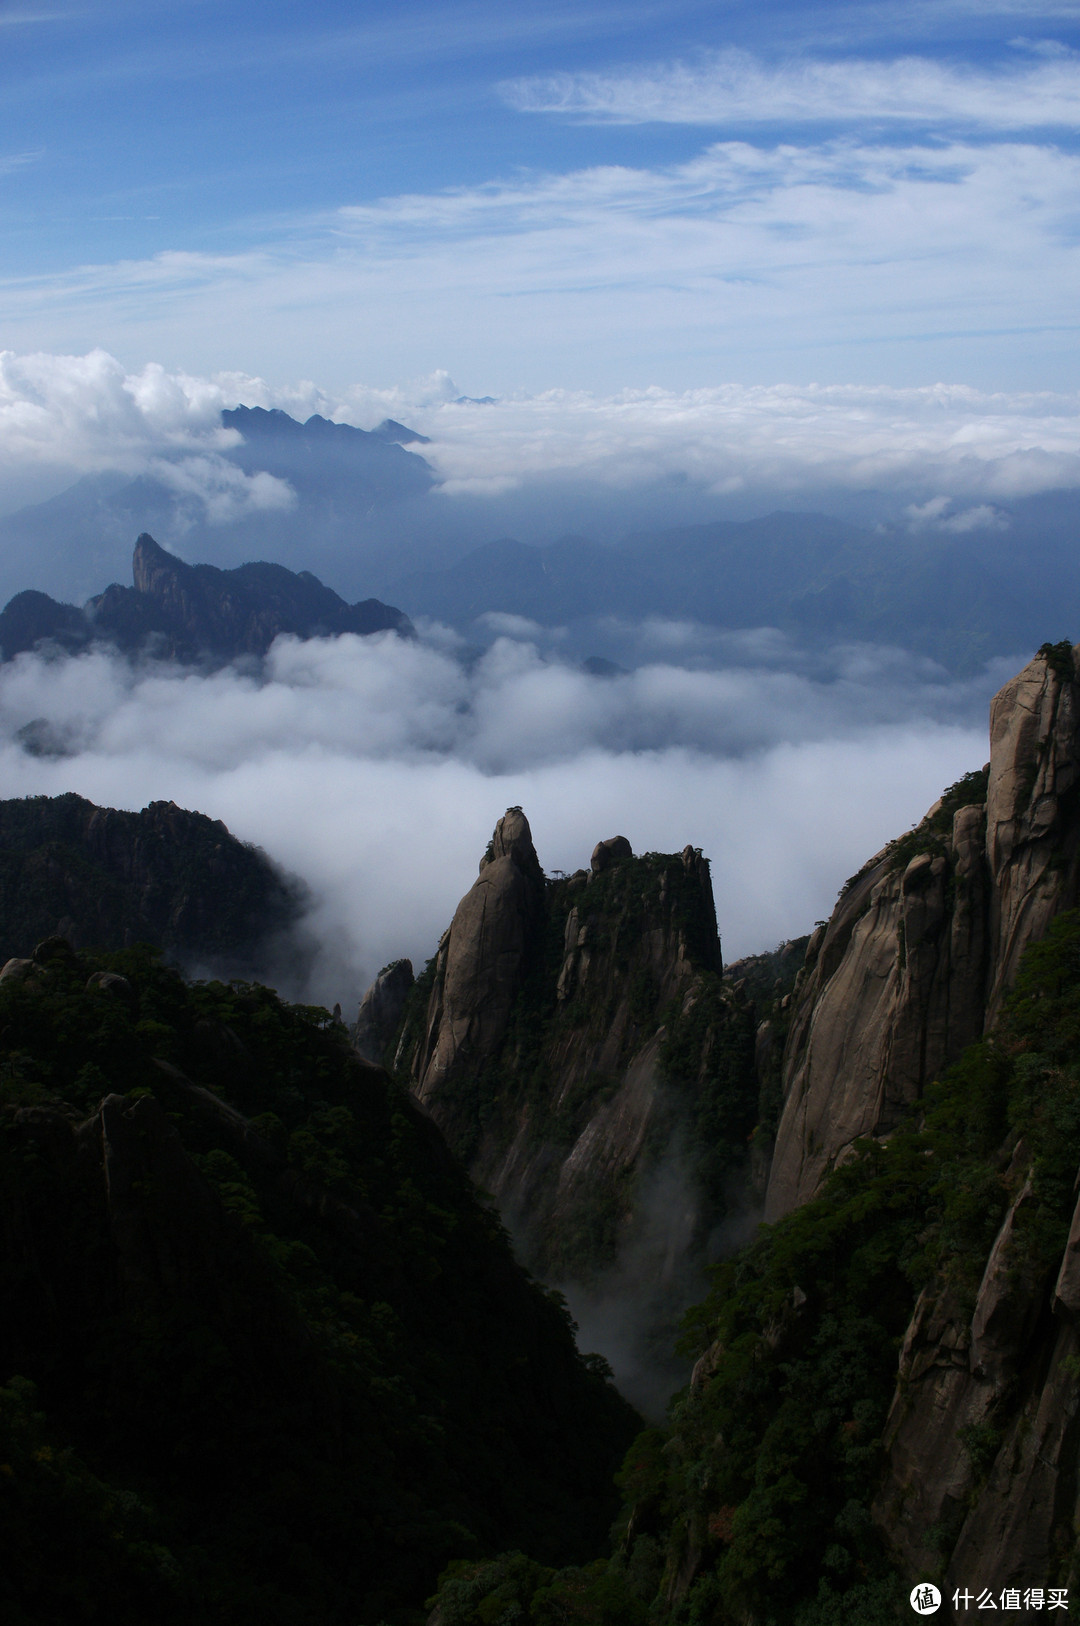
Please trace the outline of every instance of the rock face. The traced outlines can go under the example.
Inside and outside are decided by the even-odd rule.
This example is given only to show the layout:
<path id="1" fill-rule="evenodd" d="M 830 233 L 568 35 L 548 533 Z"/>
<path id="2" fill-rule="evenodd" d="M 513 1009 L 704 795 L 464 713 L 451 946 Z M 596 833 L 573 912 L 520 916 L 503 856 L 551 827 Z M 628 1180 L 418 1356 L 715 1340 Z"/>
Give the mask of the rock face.
<path id="1" fill-rule="evenodd" d="M 594 1288 L 629 1250 L 639 1263 L 633 1287 L 647 1321 L 650 1294 L 669 1295 L 664 1319 L 693 1261 L 704 1260 L 709 1233 L 724 1213 L 733 1170 L 742 1171 L 757 1109 L 753 1009 L 724 983 L 708 864 L 699 851 L 635 857 L 624 836 L 599 842 L 589 871 L 545 881 L 521 809 L 511 809 L 500 821 L 473 888 L 461 902 L 429 973 L 418 984 L 398 1042 L 397 1063 L 479 1185 L 495 1198 L 527 1265 L 546 1280 Z"/>
<path id="2" fill-rule="evenodd" d="M 809 1198 L 857 1137 L 886 1134 L 929 1082 L 993 1021 L 1025 946 L 1044 935 L 1053 916 L 1080 901 L 1080 825 L 1075 802 L 1080 773 L 1080 698 L 1076 651 L 1064 645 L 1048 647 L 996 696 L 991 711 L 991 759 L 984 779 L 971 774 L 931 809 L 918 828 L 876 855 L 847 885 L 828 924 L 813 933 L 795 996 L 783 1068 L 784 1106 L 767 1190 L 766 1219 L 776 1219 Z"/>
<path id="3" fill-rule="evenodd" d="M 998 1597 L 1004 1587 L 1029 1585 L 1059 1573 L 1064 1556 L 1063 1527 L 1071 1529 L 1075 1516 L 1077 1323 L 1075 1252 L 1067 1249 L 1058 1279 L 1032 1271 L 1017 1237 L 1033 1199 L 1029 1174 L 1013 1198 L 985 1266 L 973 1313 L 939 1280 L 923 1291 L 903 1343 L 896 1391 L 883 1436 L 887 1465 L 872 1509 L 895 1563 L 908 1575 L 939 1573 L 943 1551 L 951 1551 L 940 1586 L 947 1597 L 976 1577 Z M 1073 1235 L 1080 1235 L 1080 1221 L 1074 1218 Z"/>
<path id="4" fill-rule="evenodd" d="M 434 984 L 428 1004 L 423 1038 L 411 1063 L 416 1093 L 438 1120 L 449 1126 L 454 1116 L 448 1102 L 440 1099 L 453 1077 L 482 1069 L 494 1056 L 506 1033 L 511 1007 L 519 990 L 543 915 L 544 882 L 526 817 L 516 806 L 499 819 L 490 845 L 481 862 L 479 877 L 459 905 L 449 930 L 439 947 Z"/>
<path id="5" fill-rule="evenodd" d="M 250 976 L 275 964 L 276 946 L 297 922 L 303 902 L 300 887 L 279 874 L 262 853 L 236 840 L 222 823 L 159 801 L 137 813 L 98 807 L 73 793 L 53 798 L 41 796 L 0 802 L 0 960 L 26 954 L 35 943 L 57 932 L 77 947 L 119 949 L 146 941 L 187 963 L 225 975 Z"/>
<path id="6" fill-rule="evenodd" d="M 354 1048 L 364 1059 L 377 1064 L 381 1063 L 386 1049 L 397 1032 L 414 979 L 412 964 L 408 959 L 401 959 L 384 968 L 362 998 L 352 1036 Z"/>
<path id="7" fill-rule="evenodd" d="M 35 591 L 18 594 L 0 614 L 0 653 L 5 660 L 45 643 L 71 652 L 101 641 L 127 652 L 145 650 L 160 657 L 183 661 L 201 660 L 222 661 L 265 654 L 276 637 L 287 632 L 303 638 L 349 632 L 364 635 L 389 629 L 410 637 L 412 625 L 402 612 L 371 598 L 350 606 L 309 572 L 294 573 L 279 565 L 253 562 L 227 571 L 210 565 L 188 565 L 159 546 L 148 533 L 141 534 L 134 547 L 132 588 L 113 584 L 79 610 Z"/>

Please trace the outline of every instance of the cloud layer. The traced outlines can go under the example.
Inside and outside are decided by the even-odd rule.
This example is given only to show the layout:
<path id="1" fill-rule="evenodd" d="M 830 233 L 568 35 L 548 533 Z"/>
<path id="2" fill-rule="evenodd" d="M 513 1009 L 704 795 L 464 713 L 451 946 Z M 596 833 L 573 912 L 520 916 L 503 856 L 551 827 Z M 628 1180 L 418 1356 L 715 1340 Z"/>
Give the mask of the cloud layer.
<path id="1" fill-rule="evenodd" d="M 948 523 L 953 529 L 993 520 L 989 504 L 1041 490 L 1080 485 L 1080 392 L 984 392 L 961 386 L 723 386 L 697 390 L 626 389 L 608 397 L 569 389 L 517 395 L 481 407 L 458 401 L 458 388 L 445 372 L 392 389 L 356 385 L 337 391 L 307 383 L 277 387 L 254 375 L 222 374 L 200 377 L 150 364 L 133 373 L 103 350 L 80 356 L 0 354 L 0 512 L 26 500 L 28 471 L 55 490 L 85 473 L 149 474 L 210 523 L 288 507 L 294 500 L 288 484 L 267 474 L 245 475 L 222 455 L 239 437 L 220 426 L 220 411 L 240 403 L 285 409 L 301 419 L 314 412 L 369 428 L 388 415 L 403 419 L 432 438 L 423 451 L 441 478 L 444 498 L 497 496 L 513 490 L 533 491 L 542 510 L 544 484 L 554 481 L 630 493 L 652 483 L 688 482 L 720 503 L 734 495 L 760 493 L 763 509 L 830 490 L 881 494 L 883 501 L 909 505 L 911 524 Z"/>
<path id="2" fill-rule="evenodd" d="M 445 368 L 485 395 L 564 386 L 599 392 L 658 383 L 675 390 L 734 379 L 923 382 L 942 377 L 1011 390 L 1071 381 L 1077 271 L 1075 211 L 1080 155 L 1044 141 L 937 137 L 887 142 L 868 126 L 812 143 L 719 141 L 679 164 L 593 164 L 556 173 L 524 172 L 434 192 L 396 195 L 264 227 L 260 241 L 224 255 L 187 251 L 0 281 L 0 305 L 10 343 L 63 351 L 85 334 L 125 355 L 183 355 L 192 370 L 261 369 L 268 377 L 319 375 L 339 392 L 358 377 L 388 382 Z"/>
<path id="3" fill-rule="evenodd" d="M 621 123 L 662 122 L 706 125 L 775 124 L 861 121 L 945 124 L 1009 130 L 1057 126 L 1072 130 L 1080 126 L 1080 54 L 1056 42 L 1017 40 L 1016 45 L 1033 53 L 1037 61 L 987 69 L 913 56 L 890 60 L 797 58 L 772 65 L 739 48 L 701 53 L 693 60 L 616 73 L 567 73 L 509 81 L 500 88 L 509 105 L 522 112 L 571 115 Z"/>
<path id="4" fill-rule="evenodd" d="M 502 638 L 470 669 L 434 645 L 393 639 L 279 640 L 262 681 L 231 670 L 209 675 L 130 667 L 100 653 L 57 663 L 24 656 L 0 671 L 0 756 L 7 795 L 76 790 L 105 805 L 136 806 L 160 797 L 216 815 L 308 882 L 316 899 L 311 923 L 324 949 L 311 993 L 348 1006 L 380 965 L 400 954 L 424 961 L 470 882 L 496 817 L 511 803 L 526 807 L 544 866 L 570 870 L 585 864 L 596 839 L 623 832 L 637 851 L 700 846 L 713 861 L 721 930 L 729 958 L 807 929 L 829 910 L 839 885 L 871 852 L 920 816 L 941 788 L 984 759 L 986 700 L 1009 670 L 1006 662 L 976 682 L 950 683 L 939 669 L 891 651 L 838 650 L 828 670 L 814 675 L 796 651 L 773 635 L 741 641 L 742 665 L 691 671 L 660 659 L 623 678 L 599 679 L 540 657 L 528 640 Z M 27 756 L 17 731 L 45 718 L 62 757 Z"/>

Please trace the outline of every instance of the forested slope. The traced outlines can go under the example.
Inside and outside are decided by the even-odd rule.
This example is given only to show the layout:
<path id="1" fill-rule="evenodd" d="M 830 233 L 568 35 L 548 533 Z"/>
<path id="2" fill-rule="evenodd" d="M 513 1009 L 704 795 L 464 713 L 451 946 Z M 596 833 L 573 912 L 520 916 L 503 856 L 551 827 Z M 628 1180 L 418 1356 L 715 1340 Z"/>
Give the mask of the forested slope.
<path id="1" fill-rule="evenodd" d="M 386 1075 L 353 1055 L 344 1029 L 320 1010 L 288 1006 L 257 985 L 189 984 L 145 951 L 82 957 L 54 938 L 0 980 L 0 1283 L 6 1312 L 0 1320 L 0 1614 L 20 1626 L 96 1621 L 361 1626 L 412 1622 L 449 1556 L 518 1544 L 563 1565 L 597 1550 L 615 1507 L 610 1476 L 636 1425 L 598 1366 L 576 1354 L 565 1310 L 516 1267 L 494 1212 L 480 1205 L 435 1128 Z"/>

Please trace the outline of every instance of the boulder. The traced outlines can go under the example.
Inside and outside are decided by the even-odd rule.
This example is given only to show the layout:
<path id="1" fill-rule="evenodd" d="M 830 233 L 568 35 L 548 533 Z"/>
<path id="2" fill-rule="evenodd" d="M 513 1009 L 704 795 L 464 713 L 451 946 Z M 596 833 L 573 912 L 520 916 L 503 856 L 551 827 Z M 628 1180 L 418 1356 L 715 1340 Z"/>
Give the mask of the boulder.
<path id="1" fill-rule="evenodd" d="M 616 864 L 633 857 L 633 851 L 629 840 L 623 836 L 616 836 L 599 841 L 591 854 L 590 866 L 592 874 L 598 874 Z"/>

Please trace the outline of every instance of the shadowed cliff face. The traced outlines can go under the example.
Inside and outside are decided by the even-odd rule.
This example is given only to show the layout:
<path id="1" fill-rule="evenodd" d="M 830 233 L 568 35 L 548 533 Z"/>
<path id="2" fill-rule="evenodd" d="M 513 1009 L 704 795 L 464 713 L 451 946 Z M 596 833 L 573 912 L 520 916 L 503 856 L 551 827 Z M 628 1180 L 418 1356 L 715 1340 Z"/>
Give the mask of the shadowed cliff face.
<path id="1" fill-rule="evenodd" d="M 544 880 L 523 813 L 513 808 L 500 820 L 474 886 L 460 904 L 433 964 L 417 984 L 397 1048 L 397 1063 L 479 1185 L 494 1196 L 529 1269 L 566 1287 L 590 1334 L 605 1343 L 606 1321 L 626 1321 L 626 1302 L 635 1299 L 633 1320 L 669 1348 L 671 1321 L 702 1285 L 695 1273 L 708 1255 L 712 1234 L 728 1213 L 735 1187 L 745 1190 L 746 1143 L 757 1113 L 753 1007 L 723 981 L 708 863 L 698 851 L 636 857 L 623 836 L 598 843 L 587 872 Z"/>
<path id="2" fill-rule="evenodd" d="M 1080 773 L 1080 690 L 1076 678 L 1076 653 L 1064 644 L 1038 656 L 994 698 L 991 714 L 991 757 L 985 779 L 970 774 L 933 807 L 919 826 L 871 860 L 847 886 L 829 923 L 812 936 L 795 998 L 783 1072 L 784 1105 L 767 1192 L 766 1219 L 776 1219 L 813 1195 L 825 1175 L 861 1135 L 887 1134 L 928 1083 L 994 1020 L 1026 945 L 1042 937 L 1054 916 L 1080 899 L 1076 791 Z"/>

